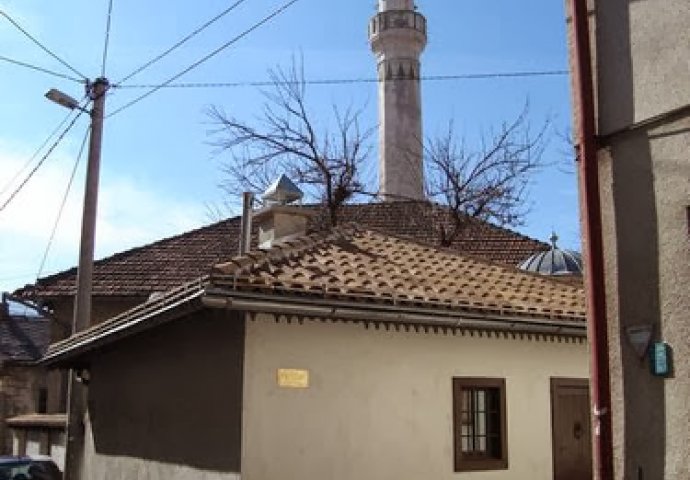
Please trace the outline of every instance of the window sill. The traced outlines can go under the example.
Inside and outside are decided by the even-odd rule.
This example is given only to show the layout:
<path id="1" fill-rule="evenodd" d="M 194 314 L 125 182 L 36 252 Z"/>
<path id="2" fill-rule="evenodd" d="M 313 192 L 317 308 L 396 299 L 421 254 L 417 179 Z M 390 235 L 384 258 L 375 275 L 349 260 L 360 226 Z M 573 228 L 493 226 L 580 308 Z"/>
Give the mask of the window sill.
<path id="1" fill-rule="evenodd" d="M 464 460 L 456 464 L 454 471 L 457 472 L 477 471 L 500 470 L 504 470 L 508 469 L 508 460 Z"/>

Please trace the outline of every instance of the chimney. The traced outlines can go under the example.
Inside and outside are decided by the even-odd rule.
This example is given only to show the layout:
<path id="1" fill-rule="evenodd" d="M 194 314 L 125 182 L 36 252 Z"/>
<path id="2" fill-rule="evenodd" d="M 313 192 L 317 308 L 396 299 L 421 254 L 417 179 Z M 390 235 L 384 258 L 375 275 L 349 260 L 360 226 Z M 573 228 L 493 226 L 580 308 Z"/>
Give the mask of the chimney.
<path id="1" fill-rule="evenodd" d="M 252 211 L 254 200 L 254 194 L 250 192 L 243 192 L 243 207 L 241 221 L 241 227 L 239 245 L 239 255 L 245 255 L 251 248 Z"/>
<path id="2" fill-rule="evenodd" d="M 266 206 L 253 214 L 253 220 L 259 226 L 259 249 L 269 249 L 276 243 L 300 236 L 306 233 L 308 224 L 308 219 L 314 213 L 299 206 L 290 204 L 302 199 L 303 193 L 287 176 L 283 175 L 269 186 L 262 196 Z"/>

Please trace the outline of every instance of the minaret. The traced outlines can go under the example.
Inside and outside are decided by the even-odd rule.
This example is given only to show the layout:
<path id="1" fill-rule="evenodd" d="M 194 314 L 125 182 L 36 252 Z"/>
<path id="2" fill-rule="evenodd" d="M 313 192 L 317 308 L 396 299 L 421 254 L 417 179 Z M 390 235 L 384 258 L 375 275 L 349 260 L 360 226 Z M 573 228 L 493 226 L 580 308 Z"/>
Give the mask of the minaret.
<path id="1" fill-rule="evenodd" d="M 420 76 L 420 56 L 426 44 L 426 18 L 417 12 L 413 0 L 378 0 L 378 11 L 369 24 L 369 37 L 372 49 L 376 56 L 379 82 L 379 175 L 380 193 L 386 201 L 413 199 L 422 199 L 424 195 L 421 107 Z"/>

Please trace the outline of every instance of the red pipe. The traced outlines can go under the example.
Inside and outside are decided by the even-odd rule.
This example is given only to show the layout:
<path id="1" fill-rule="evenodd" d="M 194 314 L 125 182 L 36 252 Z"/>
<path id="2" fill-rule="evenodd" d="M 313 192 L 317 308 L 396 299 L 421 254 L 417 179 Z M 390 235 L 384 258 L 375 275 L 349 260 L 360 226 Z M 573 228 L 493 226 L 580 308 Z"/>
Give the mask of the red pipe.
<path id="1" fill-rule="evenodd" d="M 611 402 L 608 345 L 602 227 L 598 169 L 596 131 L 587 0 L 571 0 L 571 15 L 574 33 L 574 58 L 575 106 L 577 110 L 577 125 L 580 172 L 580 207 L 583 218 L 583 228 L 585 268 L 585 283 L 587 295 L 587 312 L 590 349 L 591 399 L 593 408 L 595 477 L 600 480 L 613 480 Z"/>

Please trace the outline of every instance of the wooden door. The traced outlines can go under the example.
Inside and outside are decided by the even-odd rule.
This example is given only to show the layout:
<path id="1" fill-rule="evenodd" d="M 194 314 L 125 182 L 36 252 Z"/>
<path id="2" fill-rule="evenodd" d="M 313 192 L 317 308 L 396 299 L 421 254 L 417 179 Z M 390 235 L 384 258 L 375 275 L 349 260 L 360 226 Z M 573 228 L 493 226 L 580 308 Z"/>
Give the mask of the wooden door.
<path id="1" fill-rule="evenodd" d="M 589 388 L 587 379 L 575 379 L 551 378 L 552 420 L 552 436 L 554 480 L 592 480 L 592 457 Z"/>

